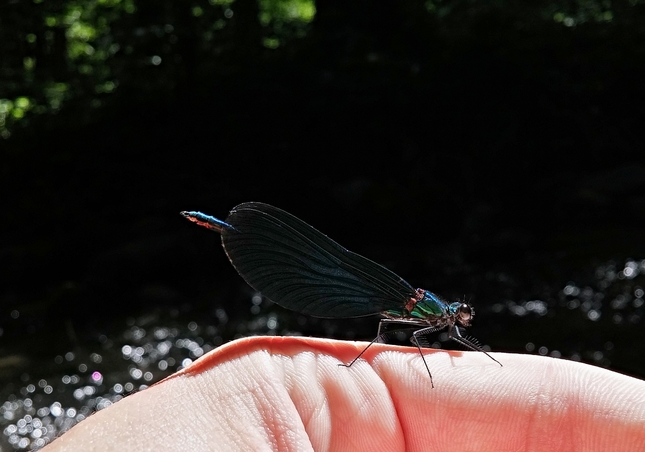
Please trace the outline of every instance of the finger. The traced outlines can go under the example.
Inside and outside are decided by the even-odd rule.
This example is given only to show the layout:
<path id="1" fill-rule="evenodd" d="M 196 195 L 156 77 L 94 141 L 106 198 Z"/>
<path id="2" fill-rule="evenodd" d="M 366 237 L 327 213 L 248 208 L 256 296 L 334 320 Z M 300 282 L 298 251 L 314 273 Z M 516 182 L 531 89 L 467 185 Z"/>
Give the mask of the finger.
<path id="1" fill-rule="evenodd" d="M 375 344 L 352 368 L 338 367 L 338 363 L 351 361 L 365 344 L 300 338 L 263 337 L 240 340 L 221 347 L 178 374 L 97 414 L 73 429 L 63 439 L 78 431 L 76 437 L 82 440 L 88 430 L 108 432 L 90 423 L 108 425 L 119 432 L 111 435 L 112 444 L 120 443 L 119 447 L 150 447 L 154 443 L 167 450 L 185 450 L 185 444 L 191 444 L 190 450 L 424 450 L 606 450 L 611 449 L 632 450 L 645 443 L 645 384 L 641 381 L 580 363 L 535 356 L 495 354 L 505 367 L 500 367 L 481 353 L 463 353 L 428 350 L 425 357 L 435 379 L 435 390 L 430 387 L 428 374 L 416 349 Z M 126 419 L 138 419 L 136 423 L 123 428 Z"/>

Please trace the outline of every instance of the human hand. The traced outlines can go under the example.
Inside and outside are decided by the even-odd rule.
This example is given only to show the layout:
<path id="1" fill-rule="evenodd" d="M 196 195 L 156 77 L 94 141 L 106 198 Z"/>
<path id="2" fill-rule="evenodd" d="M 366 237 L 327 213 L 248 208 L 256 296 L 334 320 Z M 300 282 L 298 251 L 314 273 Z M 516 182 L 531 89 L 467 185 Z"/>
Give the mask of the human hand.
<path id="1" fill-rule="evenodd" d="M 174 375 L 89 417 L 44 449 L 48 452 L 71 450 L 96 451 L 162 450 L 219 451 L 440 451 L 570 451 L 645 450 L 645 382 L 601 368 L 565 360 L 529 355 L 494 353 L 504 368 L 480 353 L 424 349 L 424 353 L 435 382 L 434 389 L 416 348 L 375 344 L 349 369 L 337 365 L 349 362 L 365 347 L 365 343 L 294 337 L 252 337 L 231 342 L 215 350 Z"/>

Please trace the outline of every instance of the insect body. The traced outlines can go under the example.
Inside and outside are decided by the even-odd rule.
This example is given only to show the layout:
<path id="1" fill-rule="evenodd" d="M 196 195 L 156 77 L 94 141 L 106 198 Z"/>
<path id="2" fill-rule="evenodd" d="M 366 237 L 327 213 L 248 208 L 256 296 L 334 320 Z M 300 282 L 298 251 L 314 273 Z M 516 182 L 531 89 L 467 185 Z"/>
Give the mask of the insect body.
<path id="1" fill-rule="evenodd" d="M 469 349 L 482 352 L 501 365 L 476 342 L 461 335 L 460 326 L 468 327 L 474 314 L 473 308 L 465 302 L 448 302 L 432 292 L 422 289 L 415 289 L 403 279 L 384 267 L 343 247 L 305 222 L 278 208 L 258 202 L 247 202 L 232 209 L 225 221 L 199 212 L 180 212 L 189 220 L 221 234 L 222 245 L 232 264 L 248 284 L 279 305 L 306 315 L 327 318 L 360 317 L 379 313 L 384 317 L 380 323 L 377 337 L 347 366 L 351 366 L 372 344 L 384 336 L 380 329 L 392 324 L 416 329 L 411 339 L 423 357 L 420 341 L 424 335 L 447 328 L 449 337 Z M 424 363 L 432 381 L 432 376 L 424 358 Z"/>

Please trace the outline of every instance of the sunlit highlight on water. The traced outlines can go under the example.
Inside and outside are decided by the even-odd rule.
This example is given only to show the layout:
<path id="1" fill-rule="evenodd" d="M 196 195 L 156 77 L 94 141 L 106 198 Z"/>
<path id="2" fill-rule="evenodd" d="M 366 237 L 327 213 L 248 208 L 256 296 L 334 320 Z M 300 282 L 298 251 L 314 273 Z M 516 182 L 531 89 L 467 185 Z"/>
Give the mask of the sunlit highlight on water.
<path id="1" fill-rule="evenodd" d="M 129 393 L 146 388 L 151 383 L 182 367 L 190 365 L 194 360 L 223 342 L 218 327 L 211 325 L 206 327 L 192 321 L 187 323 L 184 330 L 159 326 L 149 330 L 133 323 L 119 338 L 109 339 L 103 336 L 100 341 L 104 346 L 100 353 L 95 351 L 83 356 L 71 351 L 56 356 L 53 362 L 62 369 L 60 375 L 46 378 L 32 379 L 28 374 L 23 376 L 24 386 L 0 406 L 0 418 L 3 434 L 0 440 L 0 452 L 9 446 L 13 450 L 36 450 L 42 448 L 56 437 L 87 417 L 93 412 L 107 407 L 121 399 Z M 110 365 L 105 369 L 114 369 L 114 359 L 120 359 L 130 364 L 123 368 L 126 372 L 104 371 L 101 366 Z M 229 318 L 221 309 L 217 316 L 221 321 Z M 206 337 L 200 335 L 205 331 L 210 334 Z M 122 343 L 117 345 L 111 341 Z"/>
<path id="2" fill-rule="evenodd" d="M 560 292 L 545 300 L 518 301 L 510 300 L 498 302 L 492 306 L 492 311 L 499 314 L 506 312 L 518 317 L 526 317 L 532 315 L 540 317 L 563 316 L 562 309 L 579 314 L 579 319 L 600 324 L 606 321 L 613 325 L 628 324 L 639 324 L 643 322 L 645 299 L 644 301 L 645 290 L 641 286 L 645 272 L 645 260 L 635 260 L 631 259 L 620 263 L 611 261 L 595 269 L 593 280 L 581 285 L 571 281 L 564 285 Z M 549 351 L 548 347 L 528 342 L 525 346 L 526 352 L 559 358 L 563 356 L 568 359 L 579 361 L 583 359 L 604 366 L 609 366 L 611 353 L 614 347 L 612 342 L 606 342 L 603 350 L 569 351 L 567 355 L 557 350 Z"/>

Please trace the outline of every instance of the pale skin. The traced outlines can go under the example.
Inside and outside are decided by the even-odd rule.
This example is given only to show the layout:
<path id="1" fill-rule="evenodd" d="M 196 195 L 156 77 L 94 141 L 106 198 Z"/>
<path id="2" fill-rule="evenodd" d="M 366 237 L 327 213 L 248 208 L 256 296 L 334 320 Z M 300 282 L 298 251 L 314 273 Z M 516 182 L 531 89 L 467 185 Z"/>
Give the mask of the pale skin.
<path id="1" fill-rule="evenodd" d="M 517 354 L 492 353 L 502 367 L 481 353 L 423 349 L 434 380 L 434 389 L 416 348 L 374 344 L 350 369 L 337 364 L 350 362 L 367 344 L 297 337 L 256 337 L 235 341 L 211 352 L 186 369 L 89 417 L 42 450 L 47 452 L 62 451 L 376 451 L 634 451 L 645 450 L 645 382 L 600 368 L 561 359 Z"/>

